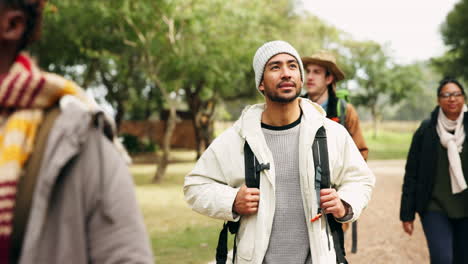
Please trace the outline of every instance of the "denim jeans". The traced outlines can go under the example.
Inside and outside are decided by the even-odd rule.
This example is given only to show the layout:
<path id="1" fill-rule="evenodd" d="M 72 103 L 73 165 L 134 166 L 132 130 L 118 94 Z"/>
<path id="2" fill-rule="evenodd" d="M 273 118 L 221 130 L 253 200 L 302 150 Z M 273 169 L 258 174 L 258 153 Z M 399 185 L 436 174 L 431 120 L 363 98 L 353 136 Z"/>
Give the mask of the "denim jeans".
<path id="1" fill-rule="evenodd" d="M 468 264 L 468 218 L 456 219 L 448 218 L 445 214 L 438 212 L 426 212 L 421 216 L 421 220 L 429 249 L 431 264 Z"/>

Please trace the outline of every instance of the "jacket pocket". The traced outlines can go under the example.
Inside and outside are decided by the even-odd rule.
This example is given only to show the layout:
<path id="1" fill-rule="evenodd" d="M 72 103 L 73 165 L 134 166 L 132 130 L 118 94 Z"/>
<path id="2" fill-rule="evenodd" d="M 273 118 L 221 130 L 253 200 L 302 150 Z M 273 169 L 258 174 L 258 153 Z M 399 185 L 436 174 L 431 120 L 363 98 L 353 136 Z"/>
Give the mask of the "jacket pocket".
<path id="1" fill-rule="evenodd" d="M 252 259 L 255 246 L 255 234 L 256 214 L 251 216 L 243 216 L 241 220 L 237 241 L 237 255 L 240 259 L 248 261 Z"/>

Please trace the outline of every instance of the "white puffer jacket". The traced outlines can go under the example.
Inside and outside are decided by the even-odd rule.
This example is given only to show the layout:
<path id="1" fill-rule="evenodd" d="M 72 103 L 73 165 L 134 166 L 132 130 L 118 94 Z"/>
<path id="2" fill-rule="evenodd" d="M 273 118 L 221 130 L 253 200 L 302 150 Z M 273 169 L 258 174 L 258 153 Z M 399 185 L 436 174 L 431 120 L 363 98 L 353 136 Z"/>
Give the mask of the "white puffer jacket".
<path id="1" fill-rule="evenodd" d="M 257 214 L 250 216 L 243 217 L 238 234 L 236 263 L 262 263 L 264 257 L 267 250 L 275 211 L 275 168 L 272 154 L 267 145 L 261 129 L 261 116 L 265 106 L 264 103 L 246 107 L 238 121 L 215 140 L 199 159 L 194 168 L 185 178 L 184 191 L 186 200 L 193 210 L 210 217 L 232 221 L 237 221 L 241 218 L 233 216 L 232 207 L 238 190 L 244 182 L 244 164 L 243 147 L 246 139 L 260 163 L 270 163 L 270 170 L 265 170 L 261 173 L 260 188 L 260 202 Z M 321 107 L 306 99 L 301 99 L 300 103 L 303 113 L 301 123 L 299 145 L 300 173 L 303 202 L 309 234 L 311 253 L 313 263 L 336 263 L 336 257 L 332 244 L 329 251 L 328 240 L 333 243 L 332 237 L 327 238 L 325 216 L 312 224 L 309 220 L 314 216 L 318 206 L 314 186 L 314 164 L 312 152 L 312 146 L 317 129 L 324 125 L 326 130 L 329 155 L 331 184 L 336 188 L 341 199 L 351 205 L 354 215 L 350 221 L 356 220 L 367 205 L 375 182 L 375 177 L 366 164 L 345 128 L 337 123 L 326 118 L 325 113 Z"/>

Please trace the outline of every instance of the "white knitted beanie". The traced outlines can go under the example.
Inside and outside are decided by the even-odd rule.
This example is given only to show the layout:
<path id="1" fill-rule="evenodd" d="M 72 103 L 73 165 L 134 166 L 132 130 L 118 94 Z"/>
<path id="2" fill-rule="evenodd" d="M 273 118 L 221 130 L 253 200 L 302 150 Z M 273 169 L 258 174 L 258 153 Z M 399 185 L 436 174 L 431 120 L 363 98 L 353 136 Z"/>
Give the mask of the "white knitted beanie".
<path id="1" fill-rule="evenodd" d="M 267 62 L 274 56 L 278 54 L 285 53 L 295 57 L 300 67 L 301 75 L 301 80 L 304 81 L 304 71 L 302 62 L 301 58 L 296 50 L 288 43 L 280 40 L 275 41 L 267 42 L 260 47 L 256 52 L 253 61 L 253 65 L 255 76 L 256 88 L 258 89 L 263 77 L 264 69 Z"/>

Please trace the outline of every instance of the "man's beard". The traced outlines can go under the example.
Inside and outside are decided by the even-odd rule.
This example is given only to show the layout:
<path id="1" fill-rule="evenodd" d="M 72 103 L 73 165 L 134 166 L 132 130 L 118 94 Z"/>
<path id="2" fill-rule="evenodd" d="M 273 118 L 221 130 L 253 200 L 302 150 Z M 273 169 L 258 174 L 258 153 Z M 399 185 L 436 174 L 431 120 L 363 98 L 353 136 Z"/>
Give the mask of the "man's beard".
<path id="1" fill-rule="evenodd" d="M 300 96 L 301 90 L 302 89 L 297 89 L 296 95 L 292 97 L 288 97 L 282 96 L 279 94 L 274 92 L 277 90 L 267 89 L 265 89 L 265 96 L 269 98 L 271 101 L 281 103 L 289 103 L 293 101 Z M 280 87 L 275 87 L 275 89 L 278 89 Z"/>

